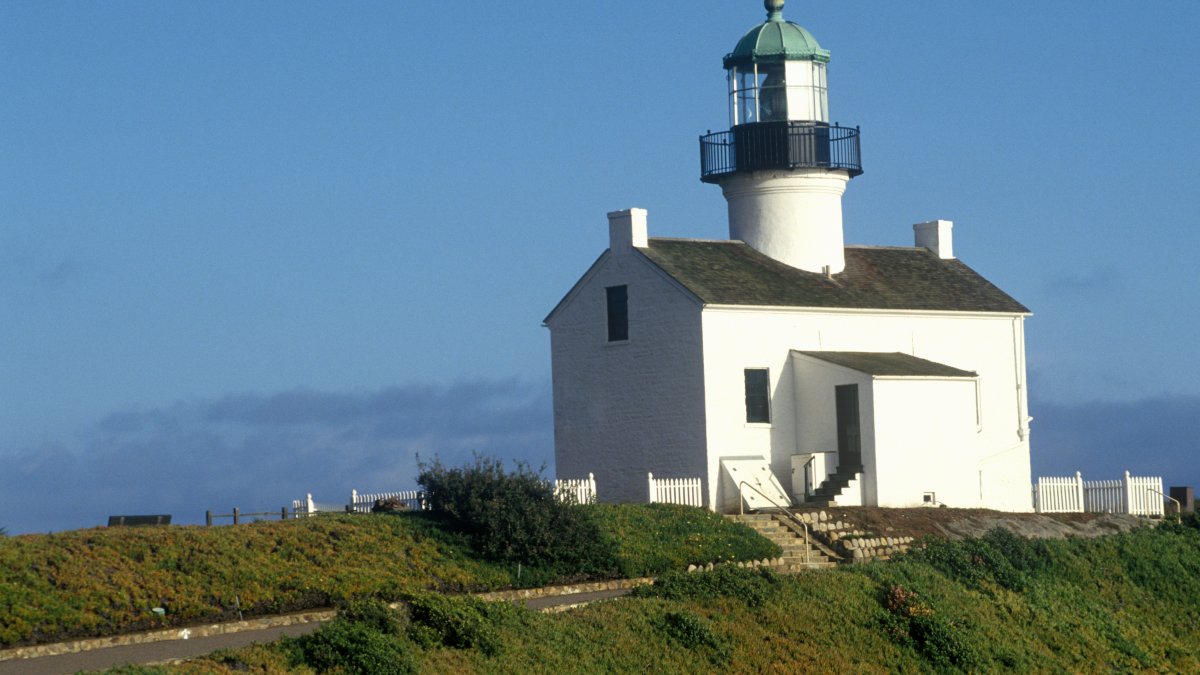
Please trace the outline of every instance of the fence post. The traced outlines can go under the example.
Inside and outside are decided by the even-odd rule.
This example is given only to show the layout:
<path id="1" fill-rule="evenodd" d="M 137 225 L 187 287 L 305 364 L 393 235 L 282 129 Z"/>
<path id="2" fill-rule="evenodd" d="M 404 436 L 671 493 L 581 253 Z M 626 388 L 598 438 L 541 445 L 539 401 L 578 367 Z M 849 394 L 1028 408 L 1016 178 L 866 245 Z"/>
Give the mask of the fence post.
<path id="1" fill-rule="evenodd" d="M 1127 469 L 1124 474 L 1124 479 L 1123 483 L 1124 491 L 1124 513 L 1129 514 L 1134 513 L 1133 504 L 1133 498 L 1130 473 Z"/>
<path id="2" fill-rule="evenodd" d="M 1077 495 L 1078 497 L 1077 508 L 1073 510 L 1076 512 L 1086 512 L 1084 487 L 1081 472 L 1077 470 L 1076 475 Z"/>
<path id="3" fill-rule="evenodd" d="M 312 515 L 316 513 L 316 506 L 311 493 L 306 493 L 307 507 L 307 515 Z"/>
<path id="4" fill-rule="evenodd" d="M 233 524 L 235 525 L 239 524 L 240 520 L 240 509 L 237 507 L 233 507 Z"/>
<path id="5" fill-rule="evenodd" d="M 588 477 L 589 503 L 594 503 L 598 502 L 598 498 L 594 473 L 589 472 Z"/>
<path id="6" fill-rule="evenodd" d="M 281 520 L 286 520 L 287 518 L 287 507 L 285 506 L 281 508 Z"/>
<path id="7" fill-rule="evenodd" d="M 211 510 L 206 510 L 206 526 L 211 527 L 212 525 L 212 514 Z"/>
<path id="8" fill-rule="evenodd" d="M 655 488 L 655 483 L 652 472 L 648 473 L 649 495 L 649 503 L 655 503 L 656 499 Z"/>
<path id="9" fill-rule="evenodd" d="M 351 510 L 357 511 L 358 498 L 358 494 L 356 489 L 352 489 L 351 494 L 351 501 L 350 499 Z"/>

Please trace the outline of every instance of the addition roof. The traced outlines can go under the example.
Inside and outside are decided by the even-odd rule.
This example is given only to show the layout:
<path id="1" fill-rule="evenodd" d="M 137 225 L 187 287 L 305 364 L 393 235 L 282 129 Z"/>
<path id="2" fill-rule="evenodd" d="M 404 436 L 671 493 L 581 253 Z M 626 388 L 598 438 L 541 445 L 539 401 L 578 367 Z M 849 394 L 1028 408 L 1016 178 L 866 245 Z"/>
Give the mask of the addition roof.
<path id="1" fill-rule="evenodd" d="M 793 351 L 797 353 L 874 376 L 885 377 L 928 377 L 951 378 L 973 378 L 977 376 L 975 372 L 967 371 L 899 352 L 888 353 L 868 352 L 815 351 Z"/>
<path id="2" fill-rule="evenodd" d="M 652 238 L 648 246 L 637 250 L 706 304 L 725 305 L 1013 313 L 1026 315 L 1031 311 L 957 259 L 941 259 L 925 248 L 849 246 L 845 248 L 846 270 L 831 277 L 794 268 L 771 258 L 740 241 Z"/>

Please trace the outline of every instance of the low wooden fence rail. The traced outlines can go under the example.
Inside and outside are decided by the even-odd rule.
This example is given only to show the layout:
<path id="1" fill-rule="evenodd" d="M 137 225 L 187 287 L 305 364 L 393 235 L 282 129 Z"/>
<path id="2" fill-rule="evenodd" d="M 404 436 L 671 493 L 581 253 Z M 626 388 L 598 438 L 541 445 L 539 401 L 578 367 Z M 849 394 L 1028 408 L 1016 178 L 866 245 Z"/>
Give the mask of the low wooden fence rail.
<path id="1" fill-rule="evenodd" d="M 239 508 L 234 507 L 231 514 L 215 514 L 210 510 L 205 511 L 205 524 L 210 527 L 214 525 L 214 520 L 221 519 L 231 518 L 233 524 L 241 524 L 245 518 L 250 518 L 253 520 L 278 516 L 281 520 L 285 520 L 291 517 L 297 517 L 293 512 L 290 516 L 287 507 L 282 507 L 280 511 L 270 512 L 242 512 Z"/>

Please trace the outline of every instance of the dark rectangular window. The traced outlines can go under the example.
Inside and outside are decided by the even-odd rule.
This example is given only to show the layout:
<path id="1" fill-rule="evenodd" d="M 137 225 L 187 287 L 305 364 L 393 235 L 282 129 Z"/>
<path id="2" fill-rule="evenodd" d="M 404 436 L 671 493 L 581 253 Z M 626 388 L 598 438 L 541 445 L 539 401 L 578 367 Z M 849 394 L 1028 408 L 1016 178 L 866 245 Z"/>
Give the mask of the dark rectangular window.
<path id="1" fill-rule="evenodd" d="M 770 423 L 769 388 L 769 374 L 767 369 L 745 369 L 744 373 L 745 381 L 745 391 L 746 419 L 747 423 Z"/>
<path id="2" fill-rule="evenodd" d="M 607 305 L 607 338 L 609 342 L 623 341 L 628 340 L 628 304 L 627 285 L 606 287 Z"/>

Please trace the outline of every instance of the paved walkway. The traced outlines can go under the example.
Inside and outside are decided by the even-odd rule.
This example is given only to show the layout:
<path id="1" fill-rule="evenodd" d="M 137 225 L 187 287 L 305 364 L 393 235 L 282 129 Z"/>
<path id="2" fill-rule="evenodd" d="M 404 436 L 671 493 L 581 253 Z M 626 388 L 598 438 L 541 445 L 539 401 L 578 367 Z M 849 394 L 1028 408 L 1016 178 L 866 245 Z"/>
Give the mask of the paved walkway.
<path id="1" fill-rule="evenodd" d="M 255 643 L 272 642 L 284 636 L 296 636 L 315 631 L 324 621 L 239 632 L 185 640 L 174 640 L 97 649 L 75 653 L 26 659 L 0 660 L 0 675 L 66 675 L 83 671 L 96 671 L 123 665 L 161 663 L 203 656 L 219 649 L 248 646 Z M 526 606 L 536 611 L 561 611 L 600 600 L 624 596 L 629 590 L 618 589 L 545 597 L 525 601 Z"/>

